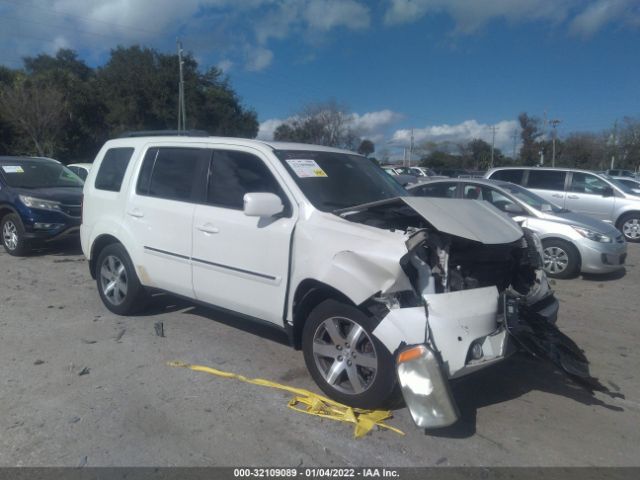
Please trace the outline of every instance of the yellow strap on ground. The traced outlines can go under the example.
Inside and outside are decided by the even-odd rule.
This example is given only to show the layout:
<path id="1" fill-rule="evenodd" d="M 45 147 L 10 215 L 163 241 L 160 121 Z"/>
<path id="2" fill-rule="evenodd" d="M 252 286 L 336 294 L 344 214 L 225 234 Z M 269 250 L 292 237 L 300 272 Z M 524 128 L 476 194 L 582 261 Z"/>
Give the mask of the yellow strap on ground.
<path id="1" fill-rule="evenodd" d="M 258 378 L 252 379 L 236 374 L 200 365 L 193 365 L 178 361 L 168 362 L 168 366 L 184 368 L 199 372 L 203 372 L 225 378 L 235 379 L 252 384 L 286 391 L 295 395 L 288 405 L 290 409 L 328 419 L 351 423 L 355 425 L 354 434 L 355 438 L 362 438 L 376 426 L 387 429 L 404 436 L 402 431 L 385 423 L 385 420 L 392 418 L 392 413 L 388 411 L 353 408 L 339 403 L 333 400 L 310 391 L 281 384 Z"/>

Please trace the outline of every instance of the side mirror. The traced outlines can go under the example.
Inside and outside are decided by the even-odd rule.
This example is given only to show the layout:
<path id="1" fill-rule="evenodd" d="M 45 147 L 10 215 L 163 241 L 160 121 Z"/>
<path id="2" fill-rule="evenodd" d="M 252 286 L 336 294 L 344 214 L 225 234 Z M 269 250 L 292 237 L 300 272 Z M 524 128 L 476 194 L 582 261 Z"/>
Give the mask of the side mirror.
<path id="1" fill-rule="evenodd" d="M 272 217 L 280 213 L 284 210 L 284 206 L 280 197 L 272 193 L 259 192 L 245 194 L 243 198 L 244 204 L 243 210 L 245 215 L 257 217 Z"/>
<path id="2" fill-rule="evenodd" d="M 506 203 L 504 206 L 504 211 L 511 214 L 521 215 L 525 214 L 524 210 L 519 206 L 517 204 L 511 203 Z"/>
<path id="3" fill-rule="evenodd" d="M 603 190 L 602 192 L 602 196 L 605 197 L 610 197 L 614 195 L 614 191 L 612 187 L 608 186 L 606 186 Z"/>

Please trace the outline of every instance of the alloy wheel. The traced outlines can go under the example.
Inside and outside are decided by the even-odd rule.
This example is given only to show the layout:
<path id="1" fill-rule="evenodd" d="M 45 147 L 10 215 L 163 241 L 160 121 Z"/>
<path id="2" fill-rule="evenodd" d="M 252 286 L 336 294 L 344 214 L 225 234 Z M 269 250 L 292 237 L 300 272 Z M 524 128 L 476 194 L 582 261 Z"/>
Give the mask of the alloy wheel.
<path id="1" fill-rule="evenodd" d="M 12 220 L 8 220 L 4 223 L 3 230 L 3 240 L 5 245 L 8 249 L 13 251 L 17 248 L 19 240 L 17 227 Z"/>
<path id="2" fill-rule="evenodd" d="M 315 331 L 313 342 L 313 356 L 317 367 L 326 382 L 333 388 L 343 393 L 350 394 L 360 394 L 368 390 L 373 383 L 378 369 L 378 362 L 374 344 L 369 336 L 362 326 L 347 318 L 337 317 L 331 317 L 322 322 Z"/>
<path id="3" fill-rule="evenodd" d="M 624 222 L 622 229 L 623 233 L 625 237 L 632 240 L 636 240 L 640 239 L 640 220 L 637 218 L 632 218 Z"/>
<path id="4" fill-rule="evenodd" d="M 569 263 L 569 256 L 563 249 L 555 246 L 551 246 L 543 249 L 544 257 L 544 269 L 551 274 L 557 274 L 563 272 L 567 267 Z"/>
<path id="5" fill-rule="evenodd" d="M 126 268 L 122 261 L 117 257 L 113 255 L 109 255 L 104 260 L 100 269 L 100 277 L 102 292 L 107 300 L 114 305 L 120 305 L 125 300 L 128 289 L 128 281 Z"/>

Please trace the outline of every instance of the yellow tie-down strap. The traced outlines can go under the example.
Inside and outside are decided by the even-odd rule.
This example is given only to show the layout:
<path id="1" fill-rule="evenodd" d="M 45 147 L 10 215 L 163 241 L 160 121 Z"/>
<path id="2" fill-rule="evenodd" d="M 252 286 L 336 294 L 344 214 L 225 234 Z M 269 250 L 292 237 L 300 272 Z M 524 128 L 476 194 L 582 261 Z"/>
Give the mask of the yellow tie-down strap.
<path id="1" fill-rule="evenodd" d="M 349 407 L 328 398 L 307 390 L 293 387 L 258 378 L 252 379 L 234 373 L 222 371 L 206 366 L 189 364 L 178 361 L 168 362 L 168 366 L 186 368 L 194 371 L 207 373 L 225 378 L 234 379 L 252 384 L 286 391 L 295 395 L 288 405 L 290 409 L 324 418 L 355 424 L 354 438 L 360 438 L 364 436 L 376 426 L 390 430 L 401 435 L 405 435 L 402 431 L 383 422 L 393 417 L 391 412 L 382 410 L 369 410 Z"/>

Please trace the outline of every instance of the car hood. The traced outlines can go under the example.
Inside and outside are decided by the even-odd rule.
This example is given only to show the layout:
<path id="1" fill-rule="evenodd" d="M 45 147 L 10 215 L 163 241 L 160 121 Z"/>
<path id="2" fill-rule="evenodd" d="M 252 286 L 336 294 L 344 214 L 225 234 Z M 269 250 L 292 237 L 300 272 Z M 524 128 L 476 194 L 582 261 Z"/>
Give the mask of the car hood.
<path id="1" fill-rule="evenodd" d="M 611 236 L 615 238 L 619 235 L 619 231 L 613 226 L 607 223 L 589 216 L 575 212 L 567 211 L 568 212 L 553 213 L 543 212 L 545 219 L 568 225 L 573 225 L 579 227 L 586 228 Z"/>
<path id="2" fill-rule="evenodd" d="M 399 197 L 392 199 L 380 201 L 339 210 L 334 212 L 348 218 L 351 214 L 369 211 L 373 213 L 377 211 L 387 211 L 408 206 L 436 229 L 441 232 L 486 244 L 502 244 L 515 242 L 524 236 L 521 228 L 512 220 L 486 202 L 477 200 L 433 198 L 429 197 Z"/>
<path id="3" fill-rule="evenodd" d="M 56 201 L 66 205 L 74 205 L 78 206 L 81 204 L 83 191 L 82 187 L 51 187 L 47 188 L 37 188 L 31 189 L 17 188 L 13 189 L 15 193 L 45 200 Z"/>

